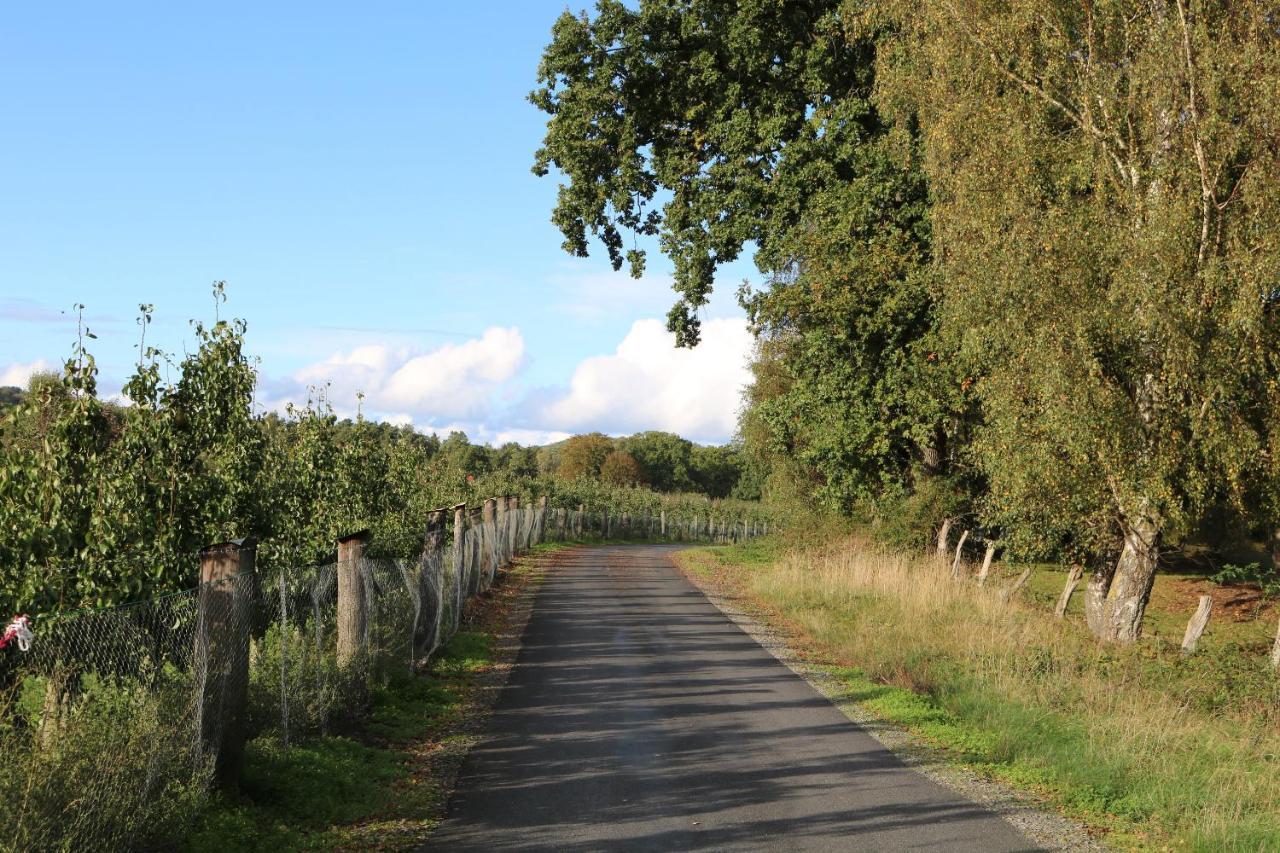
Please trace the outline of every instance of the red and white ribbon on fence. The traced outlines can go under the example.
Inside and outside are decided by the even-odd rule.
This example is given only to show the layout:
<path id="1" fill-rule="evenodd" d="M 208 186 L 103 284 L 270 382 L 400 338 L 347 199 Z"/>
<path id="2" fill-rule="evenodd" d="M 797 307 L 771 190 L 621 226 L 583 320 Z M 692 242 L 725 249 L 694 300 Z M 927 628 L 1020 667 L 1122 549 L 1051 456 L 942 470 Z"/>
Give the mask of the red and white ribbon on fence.
<path id="1" fill-rule="evenodd" d="M 30 650 L 34 636 L 30 628 L 30 620 L 26 615 L 14 616 L 14 618 L 5 629 L 3 636 L 0 639 L 0 648 L 4 648 L 11 642 L 16 641 L 20 650 L 26 652 Z"/>

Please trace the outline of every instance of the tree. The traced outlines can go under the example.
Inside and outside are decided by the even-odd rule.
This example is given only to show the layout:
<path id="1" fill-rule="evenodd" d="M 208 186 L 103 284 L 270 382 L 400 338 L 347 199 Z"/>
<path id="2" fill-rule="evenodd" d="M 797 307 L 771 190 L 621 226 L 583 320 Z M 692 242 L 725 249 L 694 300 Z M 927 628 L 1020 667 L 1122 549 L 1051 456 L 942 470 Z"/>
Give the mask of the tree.
<path id="1" fill-rule="evenodd" d="M 586 254 L 588 233 L 599 237 L 616 268 L 622 265 L 624 233 L 656 238 L 675 266 L 675 287 L 681 297 L 668 319 L 680 345 L 697 344 L 696 308 L 705 303 L 717 268 L 754 242 L 756 263 L 769 279 L 764 292 L 742 294 L 753 322 L 789 381 L 773 385 L 778 395 L 756 394 L 749 440 L 787 448 L 821 497 L 839 508 L 885 484 L 903 480 L 915 460 L 927 474 L 940 473 L 956 455 L 955 427 L 969 407 L 946 340 L 937 335 L 936 283 L 928 274 L 931 257 L 926 188 L 913 116 L 890 121 L 875 104 L 877 51 L 886 34 L 832 0 L 782 3 L 642 0 L 634 10 L 615 0 L 600 0 L 594 18 L 562 14 L 543 57 L 533 102 L 551 116 L 534 171 L 544 175 L 554 166 L 565 178 L 553 216 L 571 253 Z M 636 247 L 625 254 L 635 275 L 643 270 L 644 252 Z M 652 206 L 660 193 L 670 194 L 659 209 Z"/>
<path id="2" fill-rule="evenodd" d="M 607 455 L 614 450 L 614 443 L 609 437 L 597 432 L 573 436 L 564 442 L 557 471 L 558 476 L 566 480 L 574 480 L 582 478 L 596 478 L 600 476 L 601 467 Z"/>
<path id="3" fill-rule="evenodd" d="M 637 460 L 630 454 L 624 451 L 615 450 L 608 453 L 603 460 L 600 469 L 599 476 L 601 481 L 612 485 L 623 486 L 636 486 L 645 484 L 644 472 Z"/>
<path id="4" fill-rule="evenodd" d="M 689 491 L 695 488 L 692 472 L 692 460 L 693 444 L 677 435 L 660 431 L 646 431 L 619 440 L 618 447 L 633 456 L 643 469 L 647 483 L 657 491 Z"/>
<path id="5" fill-rule="evenodd" d="M 931 0 L 897 4 L 904 42 L 884 72 L 886 99 L 919 116 L 930 144 L 926 159 L 935 203 L 931 214 L 946 296 L 943 323 L 959 337 L 961 354 L 973 369 L 985 423 L 975 447 L 977 461 L 992 485 L 987 517 L 1002 526 L 1035 530 L 1046 540 L 1069 532 L 1095 553 L 1118 552 L 1114 562 L 1099 562 L 1088 588 L 1089 623 L 1102 638 L 1128 642 L 1137 639 L 1163 544 L 1182 537 L 1209 504 L 1225 499 L 1247 514 L 1246 493 L 1267 476 L 1268 422 L 1274 422 L 1277 282 L 1280 278 L 1280 98 L 1275 97 L 1280 61 L 1273 7 L 1265 3 L 1118 2 L 1113 4 Z"/>
<path id="6" fill-rule="evenodd" d="M 669 315 L 669 327 L 683 346 L 698 342 L 697 308 L 706 303 L 717 265 L 734 260 L 750 240 L 768 255 L 776 237 L 796 223 L 803 206 L 811 155 L 789 156 L 791 144 L 823 147 L 827 131 L 842 136 L 848 105 L 829 98 L 867 86 L 866 46 L 848 40 L 835 0 L 724 3 L 714 0 L 642 1 L 634 11 L 618 0 L 598 0 L 595 17 L 561 14 L 537 71 L 539 85 L 530 100 L 550 116 L 544 145 L 536 154 L 535 173 L 546 175 L 553 166 L 566 177 L 552 218 L 564 235 L 566 251 L 585 256 L 588 232 L 600 238 L 616 270 L 624 263 L 623 233 L 658 238 L 675 265 L 675 287 L 681 298 Z M 624 255 L 637 278 L 644 268 L 644 251 L 635 247 Z M 671 194 L 659 209 L 654 202 L 661 191 Z"/>

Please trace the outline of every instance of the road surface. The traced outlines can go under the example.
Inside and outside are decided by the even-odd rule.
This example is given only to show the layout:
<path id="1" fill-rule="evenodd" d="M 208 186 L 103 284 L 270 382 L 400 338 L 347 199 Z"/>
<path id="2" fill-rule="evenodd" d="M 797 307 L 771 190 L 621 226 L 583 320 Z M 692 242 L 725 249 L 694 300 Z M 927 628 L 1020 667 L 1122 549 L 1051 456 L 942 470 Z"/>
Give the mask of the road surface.
<path id="1" fill-rule="evenodd" d="M 910 769 L 730 621 L 673 567 L 668 546 L 587 547 L 571 553 L 552 568 L 537 596 L 514 673 L 499 698 L 483 739 L 466 759 L 445 820 L 424 849 L 456 851 L 734 850 L 888 850 L 1011 851 L 1035 848 L 1001 818 Z"/>

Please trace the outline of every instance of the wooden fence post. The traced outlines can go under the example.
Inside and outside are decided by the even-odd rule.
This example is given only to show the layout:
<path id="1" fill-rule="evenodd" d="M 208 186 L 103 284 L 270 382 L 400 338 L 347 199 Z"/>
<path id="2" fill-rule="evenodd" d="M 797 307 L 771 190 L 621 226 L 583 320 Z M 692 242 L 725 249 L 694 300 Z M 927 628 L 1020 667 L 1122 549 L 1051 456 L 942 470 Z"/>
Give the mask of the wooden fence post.
<path id="1" fill-rule="evenodd" d="M 660 511 L 660 535 L 665 539 L 667 532 L 667 521 L 665 508 Z"/>
<path id="2" fill-rule="evenodd" d="M 539 543 L 546 539 L 545 530 L 546 526 L 548 502 L 548 497 L 544 495 L 538 499 L 537 510 L 536 538 Z"/>
<path id="3" fill-rule="evenodd" d="M 999 546 L 998 541 L 992 540 L 987 540 L 983 562 L 978 575 L 978 586 L 984 586 L 987 580 L 995 554 Z"/>
<path id="4" fill-rule="evenodd" d="M 1271 657 L 1271 662 L 1273 669 L 1280 670 L 1280 623 L 1278 623 L 1276 637 L 1273 646 Z"/>
<path id="5" fill-rule="evenodd" d="M 422 554 L 419 564 L 418 593 L 421 604 L 417 630 L 414 640 L 414 658 L 420 668 L 438 645 L 445 598 L 444 589 L 443 547 L 445 535 L 445 520 L 448 510 L 439 507 L 428 512 Z M 431 577 L 431 573 L 439 571 L 436 578 Z"/>
<path id="6" fill-rule="evenodd" d="M 516 560 L 516 554 L 520 549 L 520 497 L 512 493 L 507 499 L 507 560 L 508 564 Z"/>
<path id="7" fill-rule="evenodd" d="M 1212 608 L 1212 598 L 1207 595 L 1201 595 L 1197 609 L 1189 621 L 1182 641 L 1181 650 L 1182 654 L 1189 654 L 1195 651 L 1199 640 L 1203 633 L 1209 621 Z"/>
<path id="8" fill-rule="evenodd" d="M 497 569 L 499 533 L 498 520 L 498 501 L 495 497 L 484 500 L 481 514 L 483 529 L 482 558 L 482 565 L 487 584 L 491 581 Z"/>
<path id="9" fill-rule="evenodd" d="M 1013 597 L 1025 584 L 1029 578 L 1032 572 L 1032 566 L 1028 565 L 1027 567 L 1010 587 L 1001 593 L 1001 600 L 1008 603 Z"/>
<path id="10" fill-rule="evenodd" d="M 1053 615 L 1060 620 L 1064 618 L 1071 599 L 1083 575 L 1083 566 L 1078 564 L 1073 566 L 1068 576 Z"/>
<path id="11" fill-rule="evenodd" d="M 362 565 L 364 554 L 371 537 L 369 531 L 363 530 L 338 539 L 337 547 L 337 659 L 340 669 L 363 668 L 368 649 L 368 605 Z M 363 686 L 364 679 L 361 671 L 356 679 Z"/>
<path id="12" fill-rule="evenodd" d="M 937 535 L 937 545 L 936 552 L 938 561 L 944 564 L 949 550 L 949 545 L 948 538 L 952 522 L 952 518 L 945 518 L 942 523 Z"/>
<path id="13" fill-rule="evenodd" d="M 466 526 L 465 526 L 467 506 L 465 502 L 454 506 L 453 533 L 453 552 L 454 574 L 455 581 L 460 587 L 464 587 L 465 557 L 464 549 Z M 461 601 L 464 596 L 457 596 L 457 600 Z"/>
<path id="14" fill-rule="evenodd" d="M 580 503 L 577 507 L 577 513 L 574 522 L 574 534 L 575 538 L 581 538 L 583 531 L 585 505 Z"/>
<path id="15" fill-rule="evenodd" d="M 959 578 L 963 547 L 969 535 L 970 531 L 966 528 L 963 532 L 957 544 L 951 571 L 952 578 Z"/>
<path id="16" fill-rule="evenodd" d="M 212 546 L 201 551 L 201 583 L 197 599 L 196 665 L 200 732 L 205 754 L 213 757 L 215 782 L 224 789 L 235 789 L 241 773 L 246 735 L 247 695 L 249 672 L 250 623 L 254 588 L 255 544 L 254 540 L 237 540 Z"/>

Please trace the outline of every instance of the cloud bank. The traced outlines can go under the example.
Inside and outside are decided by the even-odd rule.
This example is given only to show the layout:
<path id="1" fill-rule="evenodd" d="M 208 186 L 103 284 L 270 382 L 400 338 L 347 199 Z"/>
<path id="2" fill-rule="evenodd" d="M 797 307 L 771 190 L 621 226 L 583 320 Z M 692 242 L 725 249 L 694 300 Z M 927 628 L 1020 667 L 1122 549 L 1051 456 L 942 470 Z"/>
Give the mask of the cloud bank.
<path id="1" fill-rule="evenodd" d="M 701 345 L 693 349 L 676 349 L 674 337 L 658 319 L 637 320 L 613 354 L 590 357 L 576 367 L 567 393 L 545 406 L 540 418 L 547 427 L 576 432 L 595 430 L 616 434 L 655 429 L 673 432 L 693 440 L 718 443 L 728 440 L 734 432 L 743 389 L 751 382 L 748 362 L 753 340 L 744 320 L 721 319 L 704 322 Z"/>

